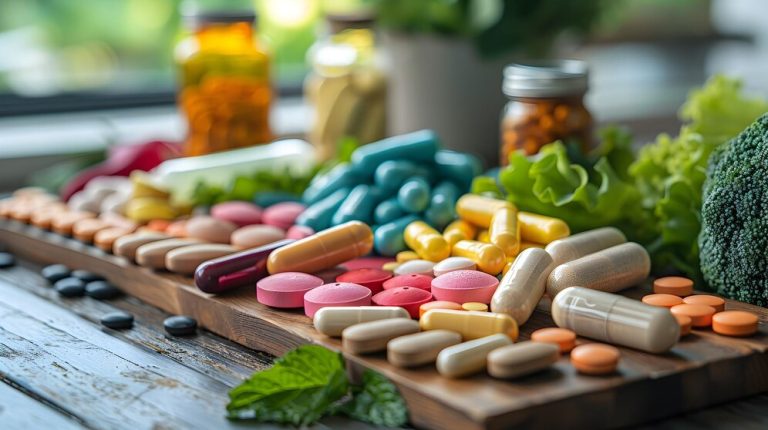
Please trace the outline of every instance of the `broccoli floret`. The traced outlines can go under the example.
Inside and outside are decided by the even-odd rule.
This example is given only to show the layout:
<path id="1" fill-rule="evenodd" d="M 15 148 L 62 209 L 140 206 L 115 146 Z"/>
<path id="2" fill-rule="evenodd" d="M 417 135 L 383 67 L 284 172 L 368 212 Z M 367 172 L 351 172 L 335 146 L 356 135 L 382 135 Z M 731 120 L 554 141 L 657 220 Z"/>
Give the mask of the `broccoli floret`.
<path id="1" fill-rule="evenodd" d="M 706 282 L 719 293 L 734 299 L 762 306 L 768 306 L 768 114 L 764 114 L 738 136 L 714 151 L 709 160 L 703 195 L 702 216 L 702 229 L 699 237 L 701 269 Z"/>

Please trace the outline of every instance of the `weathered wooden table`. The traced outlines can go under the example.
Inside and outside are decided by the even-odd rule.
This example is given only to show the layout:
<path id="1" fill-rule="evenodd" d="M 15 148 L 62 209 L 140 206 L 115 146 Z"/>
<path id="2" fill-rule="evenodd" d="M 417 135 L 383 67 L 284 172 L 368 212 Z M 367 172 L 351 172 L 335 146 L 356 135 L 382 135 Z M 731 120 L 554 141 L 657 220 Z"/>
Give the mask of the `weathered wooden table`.
<path id="1" fill-rule="evenodd" d="M 89 298 L 62 299 L 38 273 L 40 267 L 22 260 L 16 267 L 0 270 L 0 429 L 78 429 L 87 428 L 132 429 L 209 429 L 258 427 L 254 424 L 230 422 L 224 416 L 228 390 L 253 372 L 269 365 L 274 357 L 264 353 L 253 351 L 203 330 L 190 337 L 171 337 L 164 332 L 161 321 L 169 315 L 130 296 L 102 302 Z M 768 428 L 768 393 L 750 398 L 652 424 L 647 428 Z M 135 328 L 125 331 L 116 331 L 103 328 L 98 321 L 102 315 L 118 308 L 136 316 Z M 330 418 L 322 421 L 317 428 L 371 428 L 363 424 L 338 418 Z"/>

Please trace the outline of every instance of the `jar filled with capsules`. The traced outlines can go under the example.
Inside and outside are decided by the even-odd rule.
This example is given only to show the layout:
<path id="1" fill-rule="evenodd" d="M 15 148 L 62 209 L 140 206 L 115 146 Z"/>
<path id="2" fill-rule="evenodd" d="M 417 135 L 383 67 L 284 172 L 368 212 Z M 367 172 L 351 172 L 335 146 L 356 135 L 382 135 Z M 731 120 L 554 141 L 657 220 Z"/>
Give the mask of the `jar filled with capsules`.
<path id="1" fill-rule="evenodd" d="M 501 139 L 500 162 L 502 166 L 508 164 L 510 153 L 521 149 L 528 155 L 535 154 L 545 145 L 557 140 L 561 140 L 568 143 L 576 142 L 585 153 L 592 147 L 592 116 L 584 104 L 584 97 L 588 88 L 588 68 L 585 62 L 577 60 L 555 60 L 532 63 L 508 65 L 504 71 L 503 92 L 509 99 L 503 111 L 501 121 Z"/>
<path id="2" fill-rule="evenodd" d="M 255 35 L 255 12 L 246 9 L 228 10 L 188 8 L 182 11 L 186 25 L 190 32 L 177 46 L 175 54 L 179 72 L 179 86 L 178 103 L 188 123 L 188 133 L 185 145 L 185 154 L 192 156 L 266 143 L 272 139 L 269 122 L 269 114 L 272 92 L 270 77 L 270 56 Z"/>

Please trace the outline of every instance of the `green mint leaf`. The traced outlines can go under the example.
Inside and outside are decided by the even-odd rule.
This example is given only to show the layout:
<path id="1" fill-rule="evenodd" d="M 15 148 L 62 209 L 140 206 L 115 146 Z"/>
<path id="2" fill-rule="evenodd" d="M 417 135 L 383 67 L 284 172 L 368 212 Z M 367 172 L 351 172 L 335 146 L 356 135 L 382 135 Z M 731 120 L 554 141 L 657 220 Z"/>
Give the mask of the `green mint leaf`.
<path id="1" fill-rule="evenodd" d="M 240 385 L 229 392 L 230 402 L 227 407 L 229 418 L 255 420 L 259 422 L 273 422 L 281 424 L 302 425 L 311 425 L 321 418 L 328 410 L 331 405 L 347 394 L 349 387 L 342 356 L 325 348 L 315 345 L 304 345 L 289 352 L 275 362 L 271 368 L 256 373 Z"/>
<path id="2" fill-rule="evenodd" d="M 369 369 L 364 372 L 362 386 L 353 386 L 353 398 L 341 406 L 338 412 L 354 419 L 380 426 L 391 427 L 400 427 L 408 423 L 408 412 L 406 404 L 394 385 L 382 375 Z"/>

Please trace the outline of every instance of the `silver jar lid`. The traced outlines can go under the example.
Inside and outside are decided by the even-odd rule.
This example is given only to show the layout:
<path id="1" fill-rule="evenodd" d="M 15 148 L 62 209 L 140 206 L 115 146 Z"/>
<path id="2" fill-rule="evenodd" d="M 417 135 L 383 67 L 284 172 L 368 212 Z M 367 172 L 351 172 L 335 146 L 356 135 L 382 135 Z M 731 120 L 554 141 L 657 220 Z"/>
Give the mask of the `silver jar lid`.
<path id="1" fill-rule="evenodd" d="M 519 63 L 514 63 L 505 67 L 502 88 L 505 95 L 512 97 L 555 97 L 585 93 L 588 88 L 588 67 L 586 62 L 579 60 L 548 60 L 539 62 Z"/>

